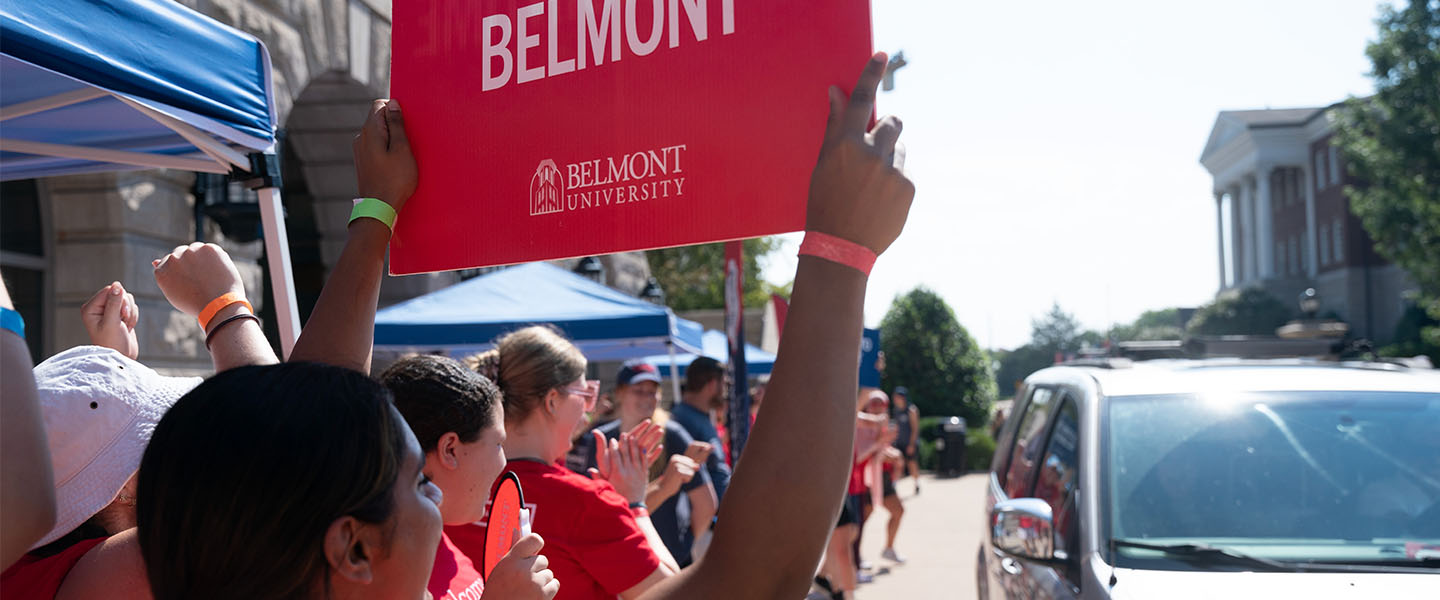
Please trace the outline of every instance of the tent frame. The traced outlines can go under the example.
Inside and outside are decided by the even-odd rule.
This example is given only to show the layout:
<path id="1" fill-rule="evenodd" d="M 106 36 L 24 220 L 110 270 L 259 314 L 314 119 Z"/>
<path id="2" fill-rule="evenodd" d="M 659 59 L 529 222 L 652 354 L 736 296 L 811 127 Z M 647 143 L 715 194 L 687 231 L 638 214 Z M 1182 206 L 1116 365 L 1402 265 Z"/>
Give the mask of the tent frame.
<path id="1" fill-rule="evenodd" d="M 0 138 L 0 149 L 18 153 L 120 164 L 144 168 L 160 168 L 212 173 L 229 174 L 230 179 L 244 182 L 258 194 L 267 256 L 283 357 L 288 358 L 298 337 L 300 326 L 281 193 L 280 164 L 273 145 L 267 152 L 241 153 L 185 122 L 123 95 L 97 87 L 88 87 L 0 108 L 0 122 L 108 96 L 116 99 L 174 132 L 198 148 L 204 157 L 180 156 Z M 266 71 L 267 89 L 270 74 Z"/>

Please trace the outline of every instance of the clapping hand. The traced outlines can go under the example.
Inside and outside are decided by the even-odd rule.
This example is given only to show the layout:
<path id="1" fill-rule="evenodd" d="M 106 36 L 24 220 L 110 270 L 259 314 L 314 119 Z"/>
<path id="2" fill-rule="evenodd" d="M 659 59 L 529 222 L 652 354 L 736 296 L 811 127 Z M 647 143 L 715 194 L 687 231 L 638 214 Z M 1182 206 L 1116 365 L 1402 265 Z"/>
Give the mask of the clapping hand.
<path id="1" fill-rule="evenodd" d="M 629 432 L 622 433 L 618 440 L 607 440 L 602 432 L 597 431 L 591 432 L 595 436 L 597 468 L 589 469 L 591 478 L 608 480 L 630 503 L 643 502 L 648 481 L 648 469 L 659 455 L 664 430 L 647 419 Z"/>

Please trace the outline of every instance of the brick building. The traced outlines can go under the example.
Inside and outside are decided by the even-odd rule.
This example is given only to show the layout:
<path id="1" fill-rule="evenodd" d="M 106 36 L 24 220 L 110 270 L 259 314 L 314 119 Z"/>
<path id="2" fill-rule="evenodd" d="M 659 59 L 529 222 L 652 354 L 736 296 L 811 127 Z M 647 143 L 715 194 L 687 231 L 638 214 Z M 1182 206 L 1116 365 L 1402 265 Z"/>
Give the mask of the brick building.
<path id="1" fill-rule="evenodd" d="M 1334 106 L 1309 108 L 1220 111 L 1199 162 L 1212 174 L 1217 222 L 1220 293 L 1244 287 L 1258 286 L 1289 305 L 1305 288 L 1316 288 L 1322 303 L 1320 314 L 1333 313 L 1350 325 L 1352 335 L 1384 344 L 1392 340 L 1395 326 L 1408 306 L 1406 292 L 1416 288 L 1406 273 L 1374 252 L 1374 243 L 1350 209 L 1344 186 L 1361 184 L 1347 174 L 1341 153 L 1332 145 Z"/>

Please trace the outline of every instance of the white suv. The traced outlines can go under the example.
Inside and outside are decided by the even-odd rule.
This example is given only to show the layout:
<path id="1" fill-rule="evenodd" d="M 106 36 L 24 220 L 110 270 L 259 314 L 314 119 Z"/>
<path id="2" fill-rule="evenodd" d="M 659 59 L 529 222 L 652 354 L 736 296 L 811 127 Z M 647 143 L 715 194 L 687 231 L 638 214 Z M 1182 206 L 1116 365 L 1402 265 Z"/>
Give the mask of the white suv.
<path id="1" fill-rule="evenodd" d="M 1039 371 L 1027 379 L 998 442 L 989 482 L 989 534 L 980 547 L 977 578 L 980 598 L 1119 598 L 1436 597 L 1440 592 L 1440 372 L 1378 363 L 1341 363 L 1297 360 L 1170 360 L 1132 363 L 1121 359 L 1092 366 L 1060 366 Z"/>

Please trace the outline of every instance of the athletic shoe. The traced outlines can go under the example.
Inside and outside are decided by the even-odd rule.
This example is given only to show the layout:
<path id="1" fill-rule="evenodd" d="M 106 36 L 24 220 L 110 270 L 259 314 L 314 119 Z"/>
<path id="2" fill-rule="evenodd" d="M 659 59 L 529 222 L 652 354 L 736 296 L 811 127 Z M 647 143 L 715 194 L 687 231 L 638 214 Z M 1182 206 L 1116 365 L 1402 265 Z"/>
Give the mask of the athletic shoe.
<path id="1" fill-rule="evenodd" d="M 906 559 L 900 555 L 892 548 L 885 548 L 881 554 L 882 558 L 898 563 L 905 563 Z"/>
<path id="2" fill-rule="evenodd" d="M 867 560 L 861 559 L 858 564 L 858 569 L 866 571 L 874 569 L 874 564 Z"/>
<path id="3" fill-rule="evenodd" d="M 872 575 L 864 573 L 857 573 L 857 584 L 866 584 L 870 583 L 874 581 L 874 577 Z"/>

